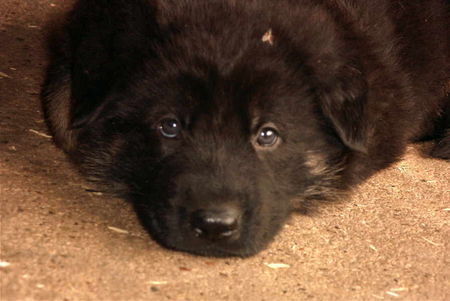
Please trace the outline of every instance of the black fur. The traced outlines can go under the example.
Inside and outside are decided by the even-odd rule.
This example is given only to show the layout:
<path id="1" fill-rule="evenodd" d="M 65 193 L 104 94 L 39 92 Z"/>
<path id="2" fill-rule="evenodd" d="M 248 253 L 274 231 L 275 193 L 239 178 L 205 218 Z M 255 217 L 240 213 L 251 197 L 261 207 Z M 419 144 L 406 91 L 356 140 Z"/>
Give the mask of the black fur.
<path id="1" fill-rule="evenodd" d="M 265 248 L 293 209 L 292 200 L 333 198 L 395 161 L 402 155 L 408 142 L 430 136 L 441 138 L 432 153 L 437 157 L 450 159 L 449 93 L 450 89 L 450 17 L 447 1 L 434 0 L 314 1 L 310 0 L 79 0 L 53 45 L 53 52 L 43 92 L 45 114 L 56 141 L 88 178 L 134 203 L 139 216 L 154 238 L 166 246 L 199 254 L 219 256 L 247 256 Z M 237 212 L 238 234 L 227 240 L 210 240 L 199 237 L 192 228 L 192 212 L 222 210 Z M 161 134 L 161 120 L 168 117 L 179 120 L 182 130 L 178 137 L 168 139 Z M 273 128 L 280 135 L 275 144 L 269 147 L 261 146 L 257 138 L 260 128 Z"/>

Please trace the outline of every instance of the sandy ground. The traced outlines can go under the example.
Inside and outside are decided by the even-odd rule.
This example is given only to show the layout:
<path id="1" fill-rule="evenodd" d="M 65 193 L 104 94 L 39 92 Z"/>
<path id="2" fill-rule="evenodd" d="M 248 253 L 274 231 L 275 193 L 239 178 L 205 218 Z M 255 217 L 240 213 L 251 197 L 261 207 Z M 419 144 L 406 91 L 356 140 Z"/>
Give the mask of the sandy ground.
<path id="1" fill-rule="evenodd" d="M 450 300 L 450 163 L 426 158 L 421 154 L 426 145 L 411 146 L 403 161 L 374 177 L 361 187 L 348 202 L 323 207 L 313 216 L 295 215 L 267 250 L 249 259 L 230 258 L 222 259 L 199 257 L 164 249 L 151 240 L 139 224 L 132 209 L 124 201 L 90 192 L 89 186 L 72 168 L 47 136 L 39 105 L 38 95 L 46 62 L 43 44 L 43 26 L 48 21 L 71 4 L 62 0 L 0 0 L 0 182 L 1 226 L 0 283 L 0 300 L 307 300 Z M 283 264 L 276 269 L 270 264 Z"/>

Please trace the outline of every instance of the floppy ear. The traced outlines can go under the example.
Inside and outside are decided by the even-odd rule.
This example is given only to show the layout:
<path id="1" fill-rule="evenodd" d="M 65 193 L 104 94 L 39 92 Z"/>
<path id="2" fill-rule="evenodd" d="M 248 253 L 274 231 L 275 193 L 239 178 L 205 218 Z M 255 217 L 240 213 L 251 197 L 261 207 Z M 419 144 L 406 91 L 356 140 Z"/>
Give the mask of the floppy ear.
<path id="1" fill-rule="evenodd" d="M 342 66 L 337 75 L 326 83 L 322 83 L 320 90 L 320 106 L 323 113 L 329 120 L 343 143 L 351 149 L 357 151 L 367 153 L 367 139 L 366 106 L 367 84 L 359 70 L 351 66 Z"/>
<path id="2" fill-rule="evenodd" d="M 109 95 L 126 87 L 128 82 L 136 76 L 137 71 L 145 65 L 144 61 L 150 56 L 154 55 L 152 45 L 155 40 L 159 39 L 160 30 L 156 18 L 156 0 L 138 0 L 134 1 L 108 0 L 79 0 L 69 18 L 69 23 L 67 29 L 69 40 L 71 67 L 71 128 L 82 128 L 99 117 L 105 106 Z"/>

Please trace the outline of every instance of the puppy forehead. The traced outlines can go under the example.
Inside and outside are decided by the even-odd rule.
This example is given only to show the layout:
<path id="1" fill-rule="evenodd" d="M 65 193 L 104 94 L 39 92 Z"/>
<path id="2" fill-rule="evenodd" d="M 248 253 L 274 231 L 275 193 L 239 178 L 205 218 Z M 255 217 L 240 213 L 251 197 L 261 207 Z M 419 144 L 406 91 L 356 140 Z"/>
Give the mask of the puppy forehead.
<path id="1" fill-rule="evenodd" d="M 218 91 L 212 95 L 207 99 L 189 99 L 191 107 L 183 112 L 188 119 L 188 123 L 192 125 L 193 130 L 207 130 L 239 134 L 245 134 L 252 133 L 265 124 L 270 123 L 274 124 L 283 128 L 283 124 L 306 114 L 308 110 L 305 106 L 304 101 L 306 99 L 301 92 L 292 91 L 284 94 L 265 85 L 264 87 L 252 87 L 252 91 L 241 91 L 242 93 L 235 91 L 228 93 L 224 91 Z"/>
<path id="2" fill-rule="evenodd" d="M 306 86 L 301 83 L 297 74 L 288 70 L 283 62 L 277 61 L 277 63 L 260 65 L 257 63 L 268 59 L 264 53 L 259 53 L 258 58 L 254 56 L 249 59 L 237 60 L 232 69 L 224 70 L 213 60 L 200 59 L 196 60 L 187 59 L 178 64 L 170 63 L 170 68 L 160 70 L 156 81 L 154 73 L 146 73 L 147 83 L 150 90 L 149 96 L 150 100 L 154 105 L 152 109 L 160 110 L 155 115 L 155 119 L 166 112 L 172 114 L 188 123 L 193 122 L 200 122 L 205 126 L 247 128 L 253 129 L 259 121 L 273 121 L 277 114 L 281 120 L 283 115 L 289 115 L 297 110 L 296 105 L 304 99 Z"/>
<path id="3" fill-rule="evenodd" d="M 248 80 L 238 79 L 231 76 L 221 76 L 217 74 L 212 74 L 199 76 L 191 74 L 183 74 L 173 80 L 163 89 L 168 91 L 164 92 L 154 100 L 156 109 L 163 107 L 168 111 L 181 118 L 187 118 L 192 121 L 199 120 L 207 121 L 218 125 L 220 124 L 231 125 L 236 122 L 245 122 L 256 110 L 252 108 L 259 106 L 259 102 L 253 100 L 259 97 L 258 94 L 262 94 L 257 84 L 247 84 Z"/>

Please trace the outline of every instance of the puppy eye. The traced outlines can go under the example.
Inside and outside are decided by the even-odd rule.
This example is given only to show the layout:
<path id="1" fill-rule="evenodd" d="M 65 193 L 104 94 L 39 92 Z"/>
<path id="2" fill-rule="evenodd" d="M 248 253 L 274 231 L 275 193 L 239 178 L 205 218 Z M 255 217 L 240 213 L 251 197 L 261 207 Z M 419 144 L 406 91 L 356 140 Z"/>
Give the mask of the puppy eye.
<path id="1" fill-rule="evenodd" d="M 269 147 L 275 145 L 279 138 L 278 132 L 273 128 L 269 127 L 265 127 L 260 130 L 260 131 L 257 137 L 257 143 L 261 146 L 265 147 Z"/>
<path id="2" fill-rule="evenodd" d="M 181 126 L 178 120 L 171 118 L 168 118 L 161 120 L 158 126 L 158 129 L 161 134 L 166 138 L 175 138 L 180 134 L 181 130 Z"/>

